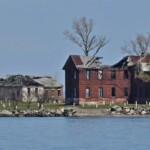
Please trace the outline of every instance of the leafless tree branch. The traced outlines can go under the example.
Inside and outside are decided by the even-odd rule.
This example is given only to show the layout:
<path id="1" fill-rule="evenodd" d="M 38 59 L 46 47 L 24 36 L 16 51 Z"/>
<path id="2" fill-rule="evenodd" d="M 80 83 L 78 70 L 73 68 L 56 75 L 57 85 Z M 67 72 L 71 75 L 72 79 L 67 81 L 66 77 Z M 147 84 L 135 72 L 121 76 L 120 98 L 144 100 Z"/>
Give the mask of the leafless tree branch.
<path id="1" fill-rule="evenodd" d="M 97 38 L 96 35 L 90 35 L 92 34 L 93 26 L 93 22 L 90 18 L 89 21 L 86 17 L 82 17 L 78 20 L 79 19 L 74 19 L 73 21 L 73 25 L 72 27 L 74 32 L 72 33 L 68 32 L 70 31 L 65 31 L 64 33 L 65 37 L 71 41 L 79 46 L 83 51 L 86 56 L 88 56 L 90 51 L 94 51 L 95 50 L 94 56 L 95 55 L 96 55 L 102 47 L 103 47 L 109 42 L 107 41 L 105 36 L 101 36 L 100 38 Z"/>
<path id="2" fill-rule="evenodd" d="M 138 56 L 142 54 L 141 53 L 145 54 L 149 53 L 150 43 L 150 35 L 149 32 L 147 36 L 145 36 L 142 34 L 137 34 L 134 40 L 130 40 L 129 42 L 125 42 L 123 48 L 122 46 L 122 50 L 125 54 L 126 53 L 130 55 L 133 55 L 134 54 Z"/>

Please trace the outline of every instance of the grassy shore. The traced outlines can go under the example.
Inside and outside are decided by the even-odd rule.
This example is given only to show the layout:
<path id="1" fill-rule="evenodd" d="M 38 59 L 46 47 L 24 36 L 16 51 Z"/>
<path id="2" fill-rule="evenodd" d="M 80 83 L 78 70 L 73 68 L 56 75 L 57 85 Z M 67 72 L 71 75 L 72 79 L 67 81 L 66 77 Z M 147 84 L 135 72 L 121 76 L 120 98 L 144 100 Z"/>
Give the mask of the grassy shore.
<path id="1" fill-rule="evenodd" d="M 25 110 L 29 108 L 29 109 L 33 110 L 37 110 L 39 109 L 38 104 L 38 102 L 32 102 L 30 103 L 30 107 L 27 106 L 29 106 L 29 102 L 24 102 L 18 101 L 18 102 L 10 100 L 11 101 L 4 101 L 0 100 L 0 110 L 5 110 L 3 109 L 10 110 L 16 109 L 21 110 Z M 54 104 L 50 103 L 43 103 L 42 102 L 43 108 L 48 109 L 57 109 L 61 107 L 74 107 L 82 109 L 107 109 L 113 106 L 113 105 L 117 105 L 122 107 L 125 105 L 123 104 L 114 104 L 110 106 L 110 104 L 100 105 L 75 105 L 77 106 L 70 105 L 66 105 L 63 103 L 58 103 Z M 132 108 L 136 107 L 135 104 L 126 104 L 126 106 Z M 141 104 L 137 105 L 144 108 L 146 107 L 150 107 L 149 105 L 139 105 Z M 14 106 L 18 105 L 17 106 L 17 107 Z"/>

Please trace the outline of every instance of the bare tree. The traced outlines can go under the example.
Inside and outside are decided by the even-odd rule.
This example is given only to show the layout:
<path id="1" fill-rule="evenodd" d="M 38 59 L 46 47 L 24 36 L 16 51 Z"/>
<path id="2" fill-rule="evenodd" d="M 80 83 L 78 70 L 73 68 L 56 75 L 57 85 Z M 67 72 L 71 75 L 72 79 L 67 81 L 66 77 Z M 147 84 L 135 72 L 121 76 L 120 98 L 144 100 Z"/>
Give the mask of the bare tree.
<path id="1" fill-rule="evenodd" d="M 33 94 L 33 90 L 30 95 L 27 95 L 27 109 L 31 109 L 30 108 L 32 102 L 35 97 L 34 92 Z"/>
<path id="2" fill-rule="evenodd" d="M 74 33 L 69 32 L 68 30 L 64 32 L 65 37 L 71 41 L 79 46 L 83 51 L 86 56 L 88 56 L 90 51 L 95 51 L 93 56 L 94 56 L 98 53 L 101 48 L 105 46 L 108 42 L 108 41 L 105 36 L 102 36 L 98 38 L 98 37 L 95 36 L 97 35 L 92 35 L 93 26 L 93 22 L 90 18 L 89 21 L 86 17 L 82 17 L 79 19 L 74 19 L 73 22 L 73 26 L 72 26 Z"/>
<path id="3" fill-rule="evenodd" d="M 125 42 L 124 47 L 123 45 L 122 50 L 125 54 L 126 53 L 130 55 L 134 55 L 141 56 L 139 55 L 143 54 L 147 55 L 149 53 L 150 47 L 150 35 L 149 32 L 147 36 L 146 36 L 142 34 L 137 34 L 134 40 L 130 40 L 129 42 Z"/>
<path id="4" fill-rule="evenodd" d="M 126 52 L 129 56 L 132 55 L 141 56 L 143 57 L 139 57 L 139 58 L 135 67 L 134 67 L 136 75 L 144 74 L 143 73 L 141 64 L 143 59 L 144 60 L 149 54 L 150 50 L 150 35 L 148 32 L 147 36 L 146 36 L 142 34 L 137 34 L 134 40 L 130 40 L 129 42 L 126 42 L 122 48 L 122 50 L 125 54 Z"/>
<path id="5" fill-rule="evenodd" d="M 45 101 L 45 92 L 41 94 L 38 94 L 37 97 L 37 101 L 39 104 L 38 108 L 39 110 L 42 106 L 42 105 Z"/>

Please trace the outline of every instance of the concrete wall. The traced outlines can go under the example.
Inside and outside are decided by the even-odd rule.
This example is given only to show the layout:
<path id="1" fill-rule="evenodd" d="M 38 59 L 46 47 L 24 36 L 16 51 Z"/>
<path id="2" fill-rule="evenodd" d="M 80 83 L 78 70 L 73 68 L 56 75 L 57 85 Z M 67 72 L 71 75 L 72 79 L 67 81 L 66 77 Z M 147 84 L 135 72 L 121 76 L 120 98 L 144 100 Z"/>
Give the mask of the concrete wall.
<path id="1" fill-rule="evenodd" d="M 7 100 L 5 99 L 10 100 L 22 100 L 22 87 L 0 87 L 0 99 L 3 100 Z"/>
<path id="2" fill-rule="evenodd" d="M 22 90 L 22 101 L 29 101 L 27 100 L 37 101 L 37 96 L 43 96 L 44 95 L 44 91 L 45 91 L 43 87 L 27 86 L 29 87 L 23 87 Z M 30 89 L 30 94 L 29 96 L 28 89 Z M 37 89 L 37 94 L 36 92 Z"/>

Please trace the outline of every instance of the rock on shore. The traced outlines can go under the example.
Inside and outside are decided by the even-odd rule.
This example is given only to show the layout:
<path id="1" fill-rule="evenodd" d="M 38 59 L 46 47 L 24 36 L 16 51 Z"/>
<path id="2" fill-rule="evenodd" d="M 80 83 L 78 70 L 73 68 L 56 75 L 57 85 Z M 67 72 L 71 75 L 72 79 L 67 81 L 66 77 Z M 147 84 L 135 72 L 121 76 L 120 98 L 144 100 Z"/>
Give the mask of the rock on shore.
<path id="1" fill-rule="evenodd" d="M 138 108 L 134 107 L 136 108 L 132 107 L 126 107 L 128 106 L 124 107 L 121 107 L 117 105 L 112 106 L 109 110 L 108 108 L 108 114 L 111 115 L 122 115 L 135 116 L 150 115 L 150 107 L 145 107 L 147 108 L 141 107 L 136 107 Z"/>
<path id="2" fill-rule="evenodd" d="M 60 108 L 58 109 L 46 109 L 32 110 L 26 109 L 28 110 L 1 110 L 0 113 L 0 117 L 62 117 L 60 116 L 70 117 L 75 116 L 76 111 L 74 109 L 70 108 Z"/>

